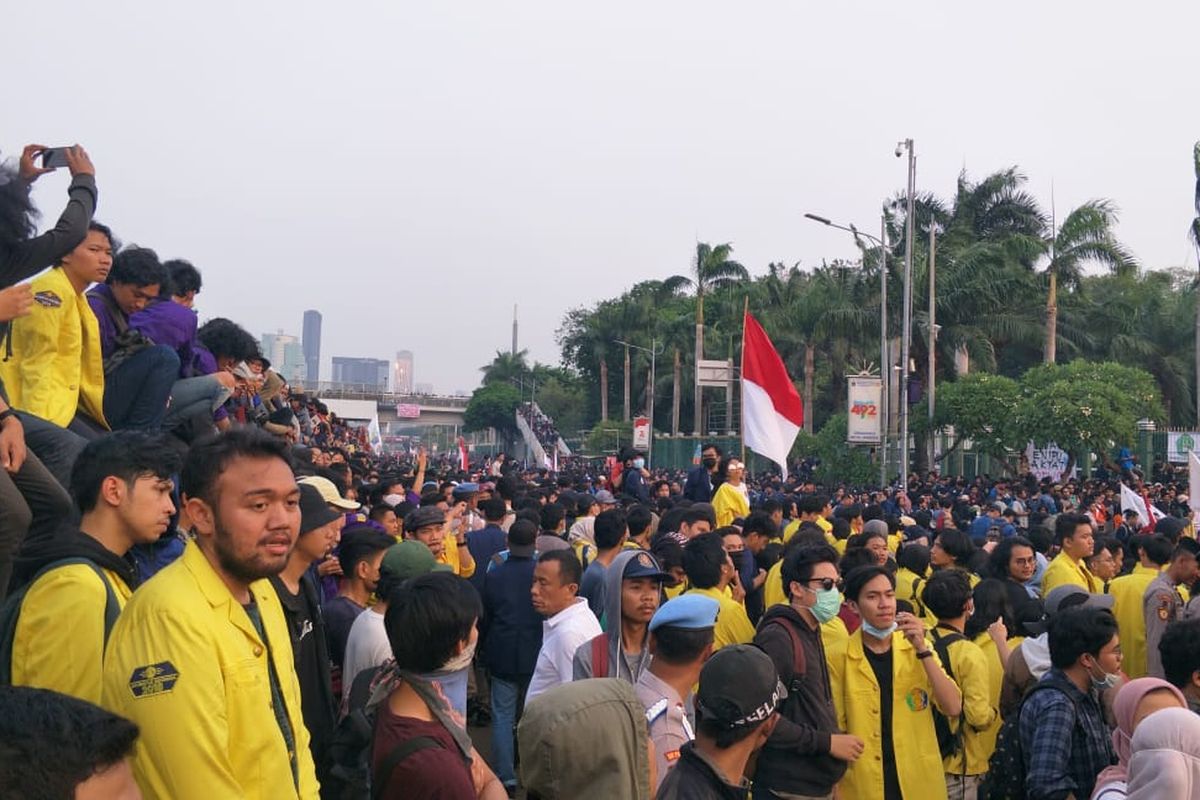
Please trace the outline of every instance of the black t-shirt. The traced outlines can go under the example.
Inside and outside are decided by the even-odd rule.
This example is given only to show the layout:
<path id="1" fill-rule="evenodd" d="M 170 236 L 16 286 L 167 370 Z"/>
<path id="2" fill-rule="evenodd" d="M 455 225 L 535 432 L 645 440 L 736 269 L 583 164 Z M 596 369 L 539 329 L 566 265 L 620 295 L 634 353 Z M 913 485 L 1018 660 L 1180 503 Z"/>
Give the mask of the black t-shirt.
<path id="1" fill-rule="evenodd" d="M 884 777 L 884 800 L 903 800 L 897 773 L 893 735 L 893 649 L 889 648 L 885 653 L 878 654 L 864 646 L 864 653 L 875 674 L 881 693 L 880 704 L 881 740 Z"/>
<path id="2" fill-rule="evenodd" d="M 270 578 L 282 605 L 289 628 L 298 682 L 300 687 L 303 719 L 310 734 L 311 748 L 319 779 L 324 775 L 327 764 L 326 751 L 336 721 L 328 651 L 323 618 L 319 607 L 317 590 L 309 575 L 301 577 L 299 593 L 293 594 L 277 576 Z"/>
<path id="3" fill-rule="evenodd" d="M 340 595 L 327 601 L 322 607 L 321 611 L 324 621 L 329 657 L 332 664 L 339 666 L 344 663 L 345 651 L 350 629 L 354 621 L 365 609 L 348 598 Z"/>

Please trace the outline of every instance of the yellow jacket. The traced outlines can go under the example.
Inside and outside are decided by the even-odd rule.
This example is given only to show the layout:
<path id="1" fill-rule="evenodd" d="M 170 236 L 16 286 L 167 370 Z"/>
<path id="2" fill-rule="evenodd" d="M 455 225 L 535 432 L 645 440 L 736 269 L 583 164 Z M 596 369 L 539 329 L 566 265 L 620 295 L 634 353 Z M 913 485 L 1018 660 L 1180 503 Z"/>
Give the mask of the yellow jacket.
<path id="1" fill-rule="evenodd" d="M 712 502 L 715 512 L 717 528 L 731 525 L 735 518 L 747 516 L 750 512 L 748 500 L 742 492 L 727 483 L 722 483 L 715 493 Z"/>
<path id="2" fill-rule="evenodd" d="M 692 587 L 687 593 L 703 595 L 716 600 L 719 605 L 718 617 L 714 629 L 714 651 L 731 644 L 748 644 L 754 639 L 755 630 L 742 605 L 735 601 L 724 592 L 715 588 L 701 589 Z"/>
<path id="3" fill-rule="evenodd" d="M 30 314 L 11 323 L 12 356 L 6 360 L 0 354 L 0 373 L 13 407 L 43 418 L 61 427 L 67 427 L 80 409 L 98 423 L 107 427 L 103 412 L 104 371 L 98 322 L 84 295 L 77 294 L 63 270 L 55 267 L 31 282 L 35 300 Z"/>
<path id="4" fill-rule="evenodd" d="M 1146 623 L 1143 614 L 1143 597 L 1151 582 L 1159 575 L 1159 571 L 1146 568 L 1139 564 L 1131 573 L 1113 579 L 1108 586 L 1108 593 L 1114 597 L 1113 612 L 1119 627 L 1119 639 L 1124 655 L 1121 668 L 1131 680 L 1147 675 Z"/>
<path id="5" fill-rule="evenodd" d="M 107 590 L 94 570 L 86 564 L 70 564 L 53 570 L 40 577 L 26 592 L 14 632 L 11 671 L 13 684 L 53 690 L 96 704 L 100 702 Z M 124 607 L 133 593 L 121 577 L 111 570 L 102 569 L 120 607 Z"/>
<path id="6" fill-rule="evenodd" d="M 919 575 L 905 567 L 900 567 L 895 575 L 896 585 L 895 596 L 897 601 L 902 600 L 909 602 L 913 607 L 914 613 L 930 625 L 936 624 L 936 618 L 925 606 L 920 596 L 928 580 L 928 575 Z"/>
<path id="7" fill-rule="evenodd" d="M 999 707 L 999 686 L 996 687 L 995 697 L 992 696 L 992 676 L 985 653 L 975 641 L 965 639 L 949 644 L 948 652 L 954 679 L 962 694 L 966 729 L 963 736 L 967 775 L 977 775 L 987 772 L 989 759 L 993 751 L 1000 724 Z M 963 756 L 961 752 L 942 760 L 946 774 L 963 774 Z M 935 629 L 938 636 L 948 633 L 943 629 Z M 993 660 L 999 662 L 992 643 Z"/>
<path id="8" fill-rule="evenodd" d="M 238 603 L 193 541 L 181 557 L 139 588 L 124 610 L 110 636 L 103 674 L 102 706 L 135 722 L 141 729 L 134 754 L 134 775 L 147 800 L 277 800 L 317 800 L 318 786 L 305 727 L 288 628 L 276 591 L 265 578 L 250 586 L 268 641 L 263 641 L 242 605 Z M 298 787 L 294 781 L 289 752 L 273 711 L 268 658 L 275 671 L 294 737 Z"/>
<path id="9" fill-rule="evenodd" d="M 903 796 L 925 800 L 945 800 L 947 792 L 930 704 L 935 702 L 931 683 L 911 644 L 899 630 L 893 634 L 893 697 L 885 699 L 892 703 L 892 734 L 898 777 Z M 827 651 L 832 692 L 841 729 L 862 738 L 865 744 L 862 756 L 850 766 L 839 786 L 842 800 L 878 800 L 884 793 L 881 729 L 881 691 L 873 670 L 864 653 L 861 629 L 851 634 L 845 642 Z"/>
<path id="10" fill-rule="evenodd" d="M 437 560 L 438 562 L 452 567 L 453 573 L 463 578 L 470 578 L 474 573 L 477 566 L 473 563 L 468 569 L 462 566 L 455 535 L 447 529 L 445 533 L 443 554 Z"/>
<path id="11" fill-rule="evenodd" d="M 1086 566 L 1082 561 L 1076 561 L 1064 552 L 1059 552 L 1049 564 L 1043 577 L 1041 591 L 1041 595 L 1044 599 L 1056 587 L 1070 584 L 1079 586 L 1091 593 L 1101 593 L 1103 589 L 1100 581 L 1092 575 Z"/>

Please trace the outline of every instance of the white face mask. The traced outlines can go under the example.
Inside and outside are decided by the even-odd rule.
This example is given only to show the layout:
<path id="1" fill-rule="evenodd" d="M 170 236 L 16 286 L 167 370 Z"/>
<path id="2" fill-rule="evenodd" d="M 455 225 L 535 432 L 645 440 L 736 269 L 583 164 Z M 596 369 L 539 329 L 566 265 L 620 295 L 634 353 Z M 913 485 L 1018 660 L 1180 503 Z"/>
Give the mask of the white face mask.
<path id="1" fill-rule="evenodd" d="M 438 672 L 457 672 L 468 667 L 470 665 L 476 650 L 477 640 L 470 642 L 460 653 L 452 657 L 444 664 L 439 668 Z"/>

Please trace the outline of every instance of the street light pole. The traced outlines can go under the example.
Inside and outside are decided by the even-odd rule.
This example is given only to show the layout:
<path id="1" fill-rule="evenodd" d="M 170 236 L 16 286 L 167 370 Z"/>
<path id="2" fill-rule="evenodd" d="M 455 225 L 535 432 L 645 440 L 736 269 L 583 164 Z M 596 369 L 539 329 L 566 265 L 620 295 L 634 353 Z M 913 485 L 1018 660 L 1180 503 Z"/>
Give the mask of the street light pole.
<path id="1" fill-rule="evenodd" d="M 834 223 L 828 219 L 812 213 L 805 213 L 805 217 L 830 227 L 852 233 L 856 240 L 860 237 L 870 240 L 879 247 L 881 256 L 880 273 L 881 306 L 880 313 L 880 370 L 882 389 L 882 399 L 880 413 L 881 424 L 880 459 L 880 484 L 881 488 L 887 485 L 887 462 L 889 399 L 890 393 L 890 367 L 888 356 L 887 331 L 887 222 L 886 215 L 881 218 L 881 237 L 877 238 L 860 231 L 853 225 L 845 226 Z"/>
<path id="2" fill-rule="evenodd" d="M 929 291 L 928 303 L 929 307 L 928 314 L 929 321 L 928 338 L 928 431 L 929 470 L 934 470 L 934 461 L 936 453 L 936 439 L 934 427 L 936 380 L 936 344 L 939 328 L 936 322 L 935 291 L 936 267 L 936 243 L 938 228 L 936 221 L 931 221 L 929 230 L 930 238 L 930 245 L 928 273 Z"/>
<path id="3" fill-rule="evenodd" d="M 647 449 L 646 460 L 648 468 L 653 463 L 651 462 L 653 443 L 656 370 L 656 358 L 659 353 L 657 339 L 652 337 L 651 348 L 647 348 L 620 340 L 614 340 L 615 343 L 644 352 L 649 353 L 651 358 L 651 365 L 650 384 L 648 392 L 648 402 L 649 408 L 648 412 L 650 433 Z"/>
<path id="4" fill-rule="evenodd" d="M 907 149 L 908 162 L 906 220 L 905 275 L 903 292 L 903 306 L 900 398 L 901 456 L 899 479 L 901 490 L 907 491 L 909 463 L 909 406 L 908 402 L 912 312 L 912 264 L 915 229 L 915 180 L 916 160 L 912 139 L 905 139 L 898 143 L 895 153 L 898 158 Z"/>

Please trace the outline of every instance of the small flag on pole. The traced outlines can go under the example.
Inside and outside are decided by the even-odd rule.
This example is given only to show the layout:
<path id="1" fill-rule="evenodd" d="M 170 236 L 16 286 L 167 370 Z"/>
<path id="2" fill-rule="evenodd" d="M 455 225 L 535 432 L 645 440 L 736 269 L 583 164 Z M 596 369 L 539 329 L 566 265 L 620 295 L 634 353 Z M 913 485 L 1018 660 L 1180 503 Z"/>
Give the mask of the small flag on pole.
<path id="1" fill-rule="evenodd" d="M 458 436 L 458 446 L 460 457 L 460 469 L 465 472 L 469 469 L 469 454 L 467 445 L 463 436 Z"/>
<path id="2" fill-rule="evenodd" d="M 1122 511 L 1132 510 L 1136 512 L 1141 526 L 1143 530 L 1152 529 L 1155 523 L 1166 515 L 1150 503 L 1149 499 L 1138 494 L 1125 484 L 1121 483 L 1121 501 Z"/>
<path id="3" fill-rule="evenodd" d="M 785 481 L 787 476 L 787 457 L 803 424 L 803 405 L 799 394 L 788 375 L 785 365 L 764 330 L 747 310 L 744 315 L 744 326 L 741 377 L 742 386 L 743 438 L 745 446 L 780 465 Z"/>

